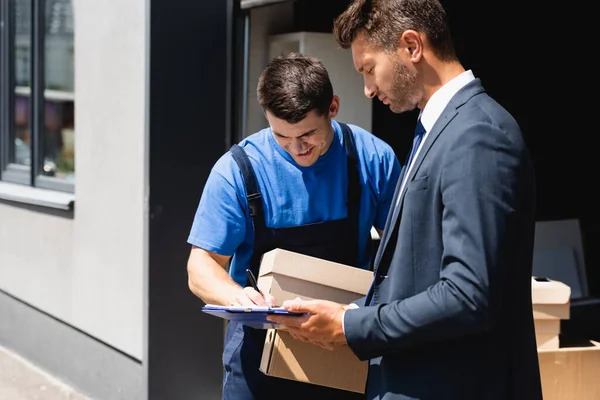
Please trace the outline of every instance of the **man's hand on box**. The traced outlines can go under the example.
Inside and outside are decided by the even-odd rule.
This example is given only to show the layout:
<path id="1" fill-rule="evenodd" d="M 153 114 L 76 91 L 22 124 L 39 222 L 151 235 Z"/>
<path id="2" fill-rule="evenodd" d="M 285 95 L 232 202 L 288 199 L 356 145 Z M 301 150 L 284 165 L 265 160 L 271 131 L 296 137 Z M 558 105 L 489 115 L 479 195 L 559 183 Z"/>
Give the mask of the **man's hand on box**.
<path id="1" fill-rule="evenodd" d="M 260 293 L 255 290 L 251 287 L 245 287 L 236 294 L 234 300 L 231 305 L 240 306 L 252 306 L 256 305 L 263 306 L 275 306 L 275 298 L 271 294 L 265 293 Z"/>
<path id="2" fill-rule="evenodd" d="M 304 342 L 308 342 L 330 350 L 340 347 L 347 344 L 342 325 L 342 317 L 346 308 L 338 303 L 322 300 L 316 300 L 304 301 L 298 299 L 283 302 L 283 307 L 289 311 L 309 313 L 307 316 L 295 317 L 276 315 L 269 316 L 268 319 L 274 322 L 284 325 L 289 333 L 295 338 Z"/>

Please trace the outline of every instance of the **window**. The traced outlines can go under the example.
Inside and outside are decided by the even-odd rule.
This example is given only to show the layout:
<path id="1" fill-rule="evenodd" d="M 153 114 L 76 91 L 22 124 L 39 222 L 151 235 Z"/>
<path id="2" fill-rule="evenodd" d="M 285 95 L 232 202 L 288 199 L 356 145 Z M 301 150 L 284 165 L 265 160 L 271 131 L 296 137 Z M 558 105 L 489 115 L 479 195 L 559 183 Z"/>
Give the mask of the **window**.
<path id="1" fill-rule="evenodd" d="M 0 177 L 2 181 L 22 184 L 49 189 L 73 192 L 75 179 L 74 160 L 74 36 L 72 0 L 0 0 Z"/>

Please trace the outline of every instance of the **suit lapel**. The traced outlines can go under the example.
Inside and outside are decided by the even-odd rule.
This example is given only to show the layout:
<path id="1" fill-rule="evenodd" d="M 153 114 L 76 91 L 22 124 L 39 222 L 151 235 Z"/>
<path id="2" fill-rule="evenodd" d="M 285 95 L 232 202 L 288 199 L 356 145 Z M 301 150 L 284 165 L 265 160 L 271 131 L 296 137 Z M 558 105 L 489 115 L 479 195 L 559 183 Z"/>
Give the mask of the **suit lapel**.
<path id="1" fill-rule="evenodd" d="M 386 221 L 384 228 L 383 235 L 380 240 L 380 246 L 379 246 L 375 257 L 374 266 L 374 270 L 376 271 L 381 257 L 383 248 L 382 244 L 388 242 L 391 229 L 387 229 L 392 226 L 391 221 L 393 217 L 395 207 L 401 186 L 401 184 L 407 171 L 406 164 L 402 169 L 401 173 L 398 179 L 393 197 L 391 203 L 391 207 L 388 213 Z"/>
<path id="2" fill-rule="evenodd" d="M 408 170 L 408 165 L 404 166 L 396 188 L 392 203 L 392 207 L 389 212 L 384 229 L 384 234 L 379 245 L 374 264 L 374 271 L 377 272 L 380 263 L 387 246 L 390 237 L 393 231 L 398 228 L 402 208 L 407 186 L 412 180 L 432 146 L 448 123 L 452 120 L 457 113 L 455 108 L 451 106 L 450 110 L 447 109 L 438 119 L 428 134 L 410 172 L 405 185 L 401 193 L 400 192 L 401 184 L 404 177 Z M 400 195 L 399 204 L 397 200 Z M 398 203 L 397 208 L 394 206 Z"/>

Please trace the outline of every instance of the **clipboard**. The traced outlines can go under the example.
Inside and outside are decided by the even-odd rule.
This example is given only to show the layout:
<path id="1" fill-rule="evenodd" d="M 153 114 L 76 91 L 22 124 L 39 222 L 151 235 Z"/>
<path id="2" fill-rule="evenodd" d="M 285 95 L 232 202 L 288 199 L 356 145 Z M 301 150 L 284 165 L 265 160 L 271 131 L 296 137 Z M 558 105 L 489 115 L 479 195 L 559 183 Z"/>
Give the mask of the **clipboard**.
<path id="1" fill-rule="evenodd" d="M 267 315 L 277 315 L 300 316 L 307 314 L 303 312 L 292 312 L 288 311 L 282 307 L 256 306 L 252 307 L 240 306 L 223 306 L 207 304 L 201 308 L 204 313 L 240 323 L 258 329 L 270 329 L 280 327 L 277 323 L 267 320 Z"/>

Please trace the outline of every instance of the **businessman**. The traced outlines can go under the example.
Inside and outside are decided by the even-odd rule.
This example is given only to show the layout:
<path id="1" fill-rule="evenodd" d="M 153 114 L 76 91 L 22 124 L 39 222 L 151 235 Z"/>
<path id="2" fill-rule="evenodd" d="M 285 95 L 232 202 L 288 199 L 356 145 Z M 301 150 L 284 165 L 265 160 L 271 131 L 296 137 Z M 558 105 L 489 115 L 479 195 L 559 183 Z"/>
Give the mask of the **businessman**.
<path id="1" fill-rule="evenodd" d="M 351 48 L 355 69 L 364 76 L 364 93 L 371 98 L 377 97 L 394 112 L 401 113 L 418 108 L 420 112 L 412 151 L 400 177 L 375 262 L 375 278 L 370 293 L 353 308 L 325 301 L 291 301 L 283 305 L 290 310 L 310 312 L 310 316 L 297 319 L 280 317 L 273 319 L 285 324 L 296 338 L 330 348 L 348 345 L 359 358 L 370 362 L 367 390 L 368 399 L 438 399 L 449 400 L 542 399 L 531 302 L 531 286 L 535 193 L 532 163 L 518 124 L 506 110 L 487 94 L 480 80 L 457 59 L 445 12 L 438 0 L 354 0 L 334 23 L 334 36 L 342 48 Z"/>

